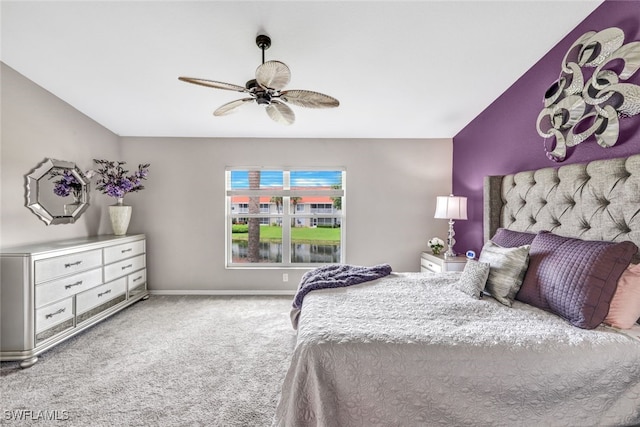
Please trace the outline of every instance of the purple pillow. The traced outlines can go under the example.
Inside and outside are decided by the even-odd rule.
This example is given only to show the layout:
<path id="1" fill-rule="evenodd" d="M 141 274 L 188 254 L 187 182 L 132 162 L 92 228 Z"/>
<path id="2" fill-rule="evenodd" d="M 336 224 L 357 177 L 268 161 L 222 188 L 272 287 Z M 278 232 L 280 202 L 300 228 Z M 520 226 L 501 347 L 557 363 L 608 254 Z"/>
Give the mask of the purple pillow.
<path id="1" fill-rule="evenodd" d="M 634 243 L 626 241 L 618 243 L 599 241 L 588 241 L 560 236 L 547 232 L 539 232 L 531 243 L 529 266 L 520 290 L 516 296 L 518 300 L 554 313 L 564 318 L 577 327 L 591 329 L 597 327 L 605 318 L 609 310 L 610 303 L 616 289 L 618 280 L 638 248 Z"/>
<path id="2" fill-rule="evenodd" d="M 515 231 L 503 228 L 499 228 L 491 239 L 495 243 L 502 247 L 507 248 L 518 247 L 531 244 L 536 235 L 535 233 L 532 233 Z"/>

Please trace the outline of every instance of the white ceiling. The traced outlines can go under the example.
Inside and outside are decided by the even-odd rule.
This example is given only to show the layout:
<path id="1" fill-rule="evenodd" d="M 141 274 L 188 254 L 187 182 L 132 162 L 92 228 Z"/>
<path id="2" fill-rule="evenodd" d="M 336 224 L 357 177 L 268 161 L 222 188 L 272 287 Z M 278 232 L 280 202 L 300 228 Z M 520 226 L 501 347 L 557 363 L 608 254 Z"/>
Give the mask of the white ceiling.
<path id="1" fill-rule="evenodd" d="M 449 138 L 454 136 L 600 4 L 603 0 L 551 1 L 256 1 L 65 1 L 1 1 L 1 57 L 2 61 L 120 136 L 367 138 Z M 325 93 L 340 100 L 340 108 L 320 110 L 292 106 L 296 114 L 296 123 L 288 127 L 272 122 L 259 106 L 251 102 L 227 117 L 213 117 L 212 112 L 222 104 L 244 96 L 240 93 L 201 87 L 178 81 L 177 76 L 197 77 L 242 85 L 254 76 L 255 69 L 261 62 L 261 53 L 254 40 L 259 32 L 272 37 L 272 47 L 266 51 L 266 60 L 276 59 L 286 63 L 293 73 L 288 89 L 305 89 Z"/>

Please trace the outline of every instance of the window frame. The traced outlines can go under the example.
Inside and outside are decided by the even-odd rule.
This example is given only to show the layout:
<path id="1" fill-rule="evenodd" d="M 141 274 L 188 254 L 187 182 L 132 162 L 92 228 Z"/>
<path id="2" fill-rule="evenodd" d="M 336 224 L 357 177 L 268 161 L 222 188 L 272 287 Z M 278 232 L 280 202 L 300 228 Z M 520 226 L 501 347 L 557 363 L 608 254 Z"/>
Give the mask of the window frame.
<path id="1" fill-rule="evenodd" d="M 292 262 L 291 223 L 296 219 L 304 219 L 310 223 L 316 218 L 334 218 L 340 225 L 340 259 L 337 263 L 345 263 L 346 209 L 346 167 L 247 167 L 227 166 L 225 170 L 225 268 L 230 269 L 304 269 L 313 268 L 325 263 L 312 263 Z M 282 262 L 236 263 L 232 262 L 232 230 L 233 220 L 237 218 L 247 219 L 252 217 L 263 218 L 269 218 L 268 223 L 273 223 L 276 218 L 282 225 Z M 283 189 L 262 188 L 258 189 L 231 189 L 231 175 L 233 171 L 283 171 Z M 328 190 L 324 188 L 321 190 L 311 187 L 303 189 L 290 189 L 290 174 L 296 171 L 335 171 L 341 173 L 341 188 Z M 316 196 L 341 197 L 341 209 L 332 214 L 304 213 L 292 208 L 291 197 L 306 197 Z M 282 203 L 280 209 L 269 209 L 269 212 L 261 212 L 257 214 L 250 214 L 243 212 L 232 212 L 232 200 L 234 196 L 263 197 L 282 197 Z"/>

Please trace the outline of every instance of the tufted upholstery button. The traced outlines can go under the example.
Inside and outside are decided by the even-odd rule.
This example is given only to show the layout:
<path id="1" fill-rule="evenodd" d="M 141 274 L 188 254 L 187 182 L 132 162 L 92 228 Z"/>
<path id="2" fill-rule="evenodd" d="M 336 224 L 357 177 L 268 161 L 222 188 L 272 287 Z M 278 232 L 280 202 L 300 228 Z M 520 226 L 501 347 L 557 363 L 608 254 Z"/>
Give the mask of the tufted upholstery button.
<path id="1" fill-rule="evenodd" d="M 626 223 L 623 222 L 621 223 L 616 224 L 618 229 L 621 233 L 626 234 L 630 233 L 632 231 Z"/>
<path id="2" fill-rule="evenodd" d="M 609 205 L 611 203 L 603 196 L 597 196 L 596 201 L 598 207 L 605 207 Z"/>

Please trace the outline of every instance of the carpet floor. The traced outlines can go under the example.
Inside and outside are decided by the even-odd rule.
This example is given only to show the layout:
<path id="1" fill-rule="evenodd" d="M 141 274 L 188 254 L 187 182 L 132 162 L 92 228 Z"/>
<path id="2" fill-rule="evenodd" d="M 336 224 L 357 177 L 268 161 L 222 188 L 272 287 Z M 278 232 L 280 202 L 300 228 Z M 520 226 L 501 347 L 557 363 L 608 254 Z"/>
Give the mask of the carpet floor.
<path id="1" fill-rule="evenodd" d="M 37 364 L 22 370 L 15 361 L 0 363 L 0 425 L 138 426 L 270 426 L 295 342 L 295 333 L 289 321 L 290 297 L 270 296 L 226 297 L 198 296 L 151 296 L 148 300 L 139 302 L 41 355 Z"/>

